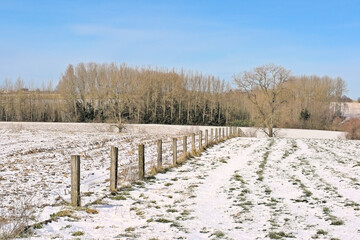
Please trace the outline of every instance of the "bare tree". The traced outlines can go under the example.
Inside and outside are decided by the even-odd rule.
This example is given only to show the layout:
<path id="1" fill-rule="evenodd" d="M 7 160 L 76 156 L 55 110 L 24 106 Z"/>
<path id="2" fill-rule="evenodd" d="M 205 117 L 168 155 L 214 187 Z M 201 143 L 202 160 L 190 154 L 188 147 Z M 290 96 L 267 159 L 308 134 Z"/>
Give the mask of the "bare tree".
<path id="1" fill-rule="evenodd" d="M 271 64 L 267 64 L 255 68 L 249 72 L 245 71 L 238 74 L 233 77 L 240 91 L 244 92 L 257 111 L 257 118 L 259 122 L 264 128 L 266 134 L 270 137 L 274 137 L 274 131 L 273 129 L 276 124 L 277 117 L 276 115 L 279 108 L 284 102 L 282 95 L 285 90 L 285 83 L 290 79 L 291 71 L 284 68 L 284 67 Z"/>

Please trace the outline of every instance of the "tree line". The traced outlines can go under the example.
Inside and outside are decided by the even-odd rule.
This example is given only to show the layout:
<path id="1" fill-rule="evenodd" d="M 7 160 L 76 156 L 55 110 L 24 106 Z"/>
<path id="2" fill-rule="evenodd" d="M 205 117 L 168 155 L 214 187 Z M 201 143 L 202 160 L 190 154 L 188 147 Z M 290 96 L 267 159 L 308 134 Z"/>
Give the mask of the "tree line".
<path id="1" fill-rule="evenodd" d="M 267 99 L 266 93 L 262 91 L 260 86 L 251 86 L 248 92 L 240 86 L 233 87 L 227 82 L 211 75 L 205 75 L 200 72 L 151 67 L 130 67 L 125 64 L 116 64 L 80 63 L 76 65 L 69 65 L 62 74 L 57 85 L 54 89 L 50 84 L 40 89 L 28 89 L 20 77 L 14 82 L 7 80 L 0 87 L 0 120 L 7 121 L 81 122 L 151 123 L 172 124 L 260 126 L 265 124 L 261 118 L 258 107 L 254 104 L 248 93 L 255 93 L 260 105 L 265 108 L 270 106 L 260 99 Z M 276 107 L 274 122 L 274 127 L 308 128 L 327 129 L 332 128 L 339 114 L 338 109 L 330 109 L 330 103 L 341 101 L 345 88 L 345 82 L 340 78 L 336 78 L 312 76 L 293 76 L 289 74 L 288 78 L 281 87 L 285 89 L 279 94 L 281 101 L 280 107 Z M 239 75 L 234 75 L 234 80 L 239 82 Z"/>

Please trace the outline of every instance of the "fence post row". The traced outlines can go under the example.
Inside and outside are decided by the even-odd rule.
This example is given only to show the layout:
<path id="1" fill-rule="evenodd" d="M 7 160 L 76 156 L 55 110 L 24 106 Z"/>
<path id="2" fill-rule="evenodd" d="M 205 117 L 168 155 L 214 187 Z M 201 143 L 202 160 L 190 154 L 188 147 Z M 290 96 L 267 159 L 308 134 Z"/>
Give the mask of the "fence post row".
<path id="1" fill-rule="evenodd" d="M 81 206 L 80 185 L 80 155 L 71 155 L 71 202 L 72 206 L 77 207 Z M 215 128 L 215 137 L 214 134 L 214 129 L 211 127 L 210 141 L 207 128 L 205 131 L 205 147 L 214 142 L 218 142 L 222 137 L 223 139 L 237 136 L 240 137 L 244 134 L 241 129 L 236 127 L 228 127 L 224 128 Z M 117 191 L 118 179 L 118 148 L 113 146 L 111 148 L 110 181 L 110 191 L 113 192 Z M 138 145 L 139 159 L 139 179 L 142 180 L 145 178 L 145 153 L 144 144 Z M 162 170 L 162 138 L 157 141 L 157 150 L 158 154 L 157 159 L 157 168 Z M 176 166 L 177 164 L 177 138 L 173 138 L 173 165 Z M 192 153 L 196 153 L 196 137 L 195 133 L 191 133 L 192 141 Z M 187 151 L 187 136 L 183 136 L 183 154 L 186 155 Z M 199 131 L 199 148 L 200 152 L 203 148 L 202 139 L 202 131 Z"/>
<path id="2" fill-rule="evenodd" d="M 110 175 L 110 191 L 113 192 L 117 191 L 118 173 L 118 148 L 113 146 L 111 148 L 111 152 L 110 157 L 111 155 Z"/>
<path id="3" fill-rule="evenodd" d="M 173 138 L 173 166 L 176 166 L 177 162 L 177 139 L 175 138 Z"/>
<path id="4" fill-rule="evenodd" d="M 157 150 L 158 154 L 157 157 L 157 169 L 160 170 L 162 169 L 162 140 L 160 139 L 158 140 L 157 141 Z"/>
<path id="5" fill-rule="evenodd" d="M 72 155 L 71 158 L 71 200 L 72 206 L 77 207 L 79 207 L 81 204 L 80 193 L 80 156 L 78 155 Z"/>
<path id="6" fill-rule="evenodd" d="M 145 145 L 142 144 L 138 145 L 139 159 L 139 179 L 142 180 L 144 179 L 145 175 L 145 161 L 144 146 Z"/>

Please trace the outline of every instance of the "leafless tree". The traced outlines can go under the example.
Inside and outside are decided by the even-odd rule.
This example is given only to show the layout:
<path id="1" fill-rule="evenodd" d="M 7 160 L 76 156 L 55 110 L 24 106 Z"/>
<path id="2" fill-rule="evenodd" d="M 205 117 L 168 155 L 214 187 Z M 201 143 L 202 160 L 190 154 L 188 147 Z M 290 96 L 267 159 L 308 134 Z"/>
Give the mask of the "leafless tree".
<path id="1" fill-rule="evenodd" d="M 285 84 L 290 78 L 292 72 L 283 67 L 272 64 L 268 64 L 254 68 L 252 71 L 245 71 L 234 76 L 234 80 L 240 91 L 246 93 L 250 101 L 256 109 L 259 122 L 264 128 L 266 133 L 269 137 L 273 137 L 274 133 L 274 128 L 277 119 L 276 115 L 279 108 L 285 101 L 282 97 L 282 93 L 286 91 Z"/>

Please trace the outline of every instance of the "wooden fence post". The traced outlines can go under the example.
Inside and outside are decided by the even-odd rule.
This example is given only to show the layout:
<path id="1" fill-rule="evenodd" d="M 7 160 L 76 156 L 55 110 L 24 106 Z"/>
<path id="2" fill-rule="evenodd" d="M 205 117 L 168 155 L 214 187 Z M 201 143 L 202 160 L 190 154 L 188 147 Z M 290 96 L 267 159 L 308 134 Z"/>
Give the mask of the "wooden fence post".
<path id="1" fill-rule="evenodd" d="M 226 138 L 229 138 L 229 129 L 230 128 L 226 127 Z"/>
<path id="2" fill-rule="evenodd" d="M 220 142 L 221 138 L 221 128 L 219 128 L 218 137 Z"/>
<path id="3" fill-rule="evenodd" d="M 81 206 L 80 191 L 80 156 L 78 155 L 72 155 L 71 158 L 71 200 L 72 206 L 77 207 Z"/>
<path id="4" fill-rule="evenodd" d="M 118 173 L 118 148 L 113 146 L 111 148 L 111 152 L 110 157 L 111 155 L 110 175 L 110 190 L 111 192 L 115 192 L 117 191 Z"/>
<path id="5" fill-rule="evenodd" d="M 157 169 L 160 170 L 162 169 L 162 140 L 160 139 L 158 140 L 157 141 L 157 150 L 158 154 L 157 157 Z"/>
<path id="6" fill-rule="evenodd" d="M 173 166 L 176 166 L 177 164 L 177 139 L 175 138 L 173 138 Z"/>
<path id="7" fill-rule="evenodd" d="M 192 133 L 192 154 L 195 154 L 196 152 L 195 136 L 195 133 Z"/>
<path id="8" fill-rule="evenodd" d="M 183 139 L 183 155 L 186 156 L 187 152 L 187 136 L 184 136 Z"/>
<path id="9" fill-rule="evenodd" d="M 210 137 L 210 143 L 212 144 L 214 140 L 213 136 L 214 138 L 213 129 L 214 128 L 211 128 Z"/>
<path id="10" fill-rule="evenodd" d="M 225 135 L 225 128 L 222 128 L 222 137 L 225 141 L 226 136 Z M 220 128 L 220 130 L 221 130 L 221 129 Z"/>
<path id="11" fill-rule="evenodd" d="M 205 133 L 205 147 L 208 147 L 208 131 L 206 128 Z"/>
<path id="12" fill-rule="evenodd" d="M 145 175 L 145 157 L 144 148 L 144 144 L 140 144 L 139 146 L 138 144 L 139 160 L 139 179 L 142 180 L 144 179 Z"/>
<path id="13" fill-rule="evenodd" d="M 199 151 L 202 151 L 203 146 L 202 145 L 202 131 L 199 131 Z"/>
<path id="14" fill-rule="evenodd" d="M 218 128 L 215 128 L 215 141 L 217 144 L 218 140 Z"/>

